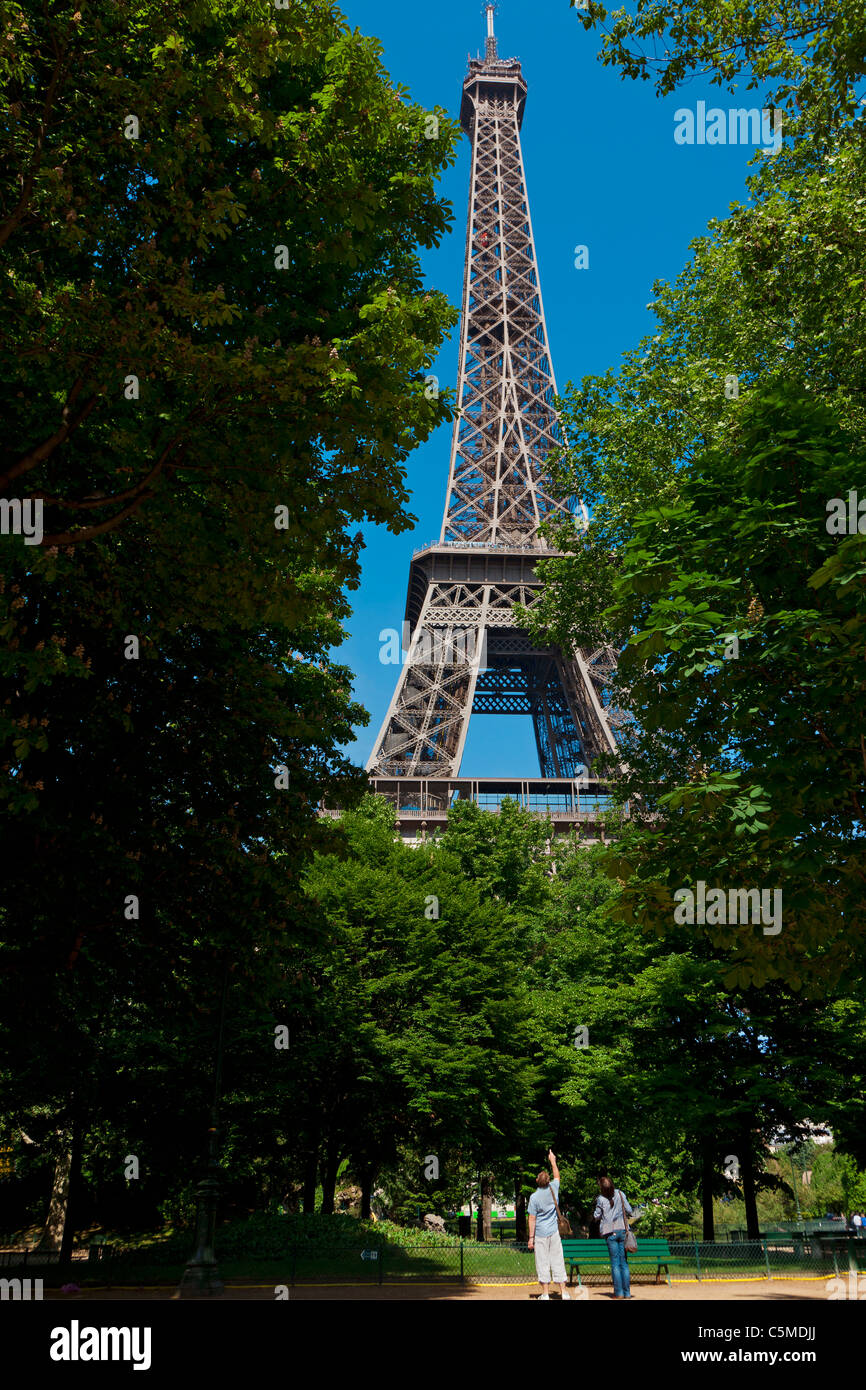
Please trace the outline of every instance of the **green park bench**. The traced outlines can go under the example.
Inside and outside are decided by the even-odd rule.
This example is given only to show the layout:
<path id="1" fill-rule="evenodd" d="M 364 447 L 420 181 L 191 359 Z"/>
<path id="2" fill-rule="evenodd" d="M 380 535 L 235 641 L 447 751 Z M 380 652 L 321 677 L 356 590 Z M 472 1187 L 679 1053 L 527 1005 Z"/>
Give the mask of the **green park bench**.
<path id="1" fill-rule="evenodd" d="M 563 1255 L 568 1265 L 568 1282 L 571 1283 L 576 1268 L 580 1286 L 582 1272 L 594 1267 L 603 1266 L 610 1268 L 609 1250 L 606 1239 L 562 1239 Z M 670 1284 L 669 1266 L 682 1264 L 682 1260 L 671 1255 L 667 1239 L 638 1237 L 638 1251 L 628 1255 L 629 1268 L 633 1270 L 642 1266 L 656 1267 L 656 1283 L 659 1282 L 661 1270 L 665 1270 L 667 1283 Z"/>

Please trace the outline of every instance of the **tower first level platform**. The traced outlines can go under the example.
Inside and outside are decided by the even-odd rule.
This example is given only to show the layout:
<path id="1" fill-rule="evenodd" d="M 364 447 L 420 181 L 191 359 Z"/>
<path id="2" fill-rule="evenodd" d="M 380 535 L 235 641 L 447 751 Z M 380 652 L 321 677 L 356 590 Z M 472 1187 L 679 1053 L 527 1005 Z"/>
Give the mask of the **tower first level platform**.
<path id="1" fill-rule="evenodd" d="M 395 807 L 395 824 L 404 840 L 418 843 L 446 827 L 448 811 L 459 801 L 471 800 L 486 811 L 498 812 L 507 797 L 535 815 L 550 819 L 555 837 L 577 831 L 584 844 L 603 842 L 612 834 L 608 815 L 613 805 L 610 785 L 605 781 L 589 777 L 581 779 L 503 778 L 458 778 L 448 779 L 420 778 L 390 779 L 373 777 L 371 783 L 373 792 L 388 797 Z"/>
<path id="2" fill-rule="evenodd" d="M 539 647 L 516 621 L 514 607 L 530 608 L 541 593 L 534 566 L 546 554 L 535 543 L 520 547 L 441 542 L 416 552 L 411 565 L 405 619 L 409 643 L 400 677 L 367 768 L 376 778 L 458 778 L 471 714 L 529 715 L 532 719 L 542 780 L 586 777 L 596 757 L 616 750 L 604 704 L 605 688 L 617 660 L 612 648 L 565 653 L 554 647 Z"/>

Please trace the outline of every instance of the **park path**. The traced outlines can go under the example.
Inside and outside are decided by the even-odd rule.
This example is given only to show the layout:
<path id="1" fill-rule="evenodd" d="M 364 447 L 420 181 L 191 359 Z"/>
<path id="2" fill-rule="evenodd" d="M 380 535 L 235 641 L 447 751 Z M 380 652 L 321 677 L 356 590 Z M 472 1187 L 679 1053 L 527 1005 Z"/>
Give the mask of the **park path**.
<path id="1" fill-rule="evenodd" d="M 351 1284 L 297 1285 L 289 1292 L 291 1301 L 535 1301 L 538 1285 L 421 1284 L 414 1282 L 410 1284 Z M 750 1302 L 827 1300 L 827 1278 L 811 1280 L 679 1281 L 673 1285 L 633 1284 L 634 1301 L 669 1302 L 700 1301 Z M 45 1290 L 45 1301 L 62 1301 L 70 1307 L 87 1302 L 113 1301 L 134 1302 L 170 1301 L 176 1298 L 175 1289 L 168 1287 L 117 1287 L 82 1291 L 78 1294 L 64 1294 L 55 1290 Z M 244 1285 L 237 1283 L 217 1297 L 196 1299 L 184 1298 L 183 1302 L 274 1301 L 274 1285 Z M 602 1287 L 588 1289 L 588 1297 L 577 1302 L 613 1302 L 610 1289 Z"/>

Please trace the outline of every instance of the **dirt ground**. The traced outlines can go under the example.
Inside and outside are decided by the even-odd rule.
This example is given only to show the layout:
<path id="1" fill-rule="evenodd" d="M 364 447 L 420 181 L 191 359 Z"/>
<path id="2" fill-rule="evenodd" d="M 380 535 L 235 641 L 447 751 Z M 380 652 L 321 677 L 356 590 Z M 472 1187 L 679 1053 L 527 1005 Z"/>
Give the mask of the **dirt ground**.
<path id="1" fill-rule="evenodd" d="M 290 1290 L 290 1301 L 534 1301 L 540 1291 L 537 1284 L 527 1285 L 431 1284 L 407 1283 L 396 1284 L 347 1284 L 297 1285 Z M 810 1280 L 767 1280 L 679 1282 L 670 1285 L 632 1284 L 634 1301 L 671 1302 L 694 1301 L 756 1302 L 827 1301 L 827 1280 L 822 1278 Z M 169 1301 L 177 1298 L 176 1289 L 141 1286 L 94 1289 L 71 1295 L 45 1289 L 45 1301 L 62 1301 L 69 1306 L 93 1301 Z M 198 1298 L 184 1297 L 183 1301 L 223 1302 L 228 1301 L 274 1301 L 274 1285 L 246 1285 L 236 1283 L 217 1296 Z M 576 1287 L 570 1291 L 577 1302 L 613 1301 L 611 1287 L 589 1287 L 582 1299 Z M 551 1293 L 551 1301 L 558 1301 L 558 1294 Z"/>

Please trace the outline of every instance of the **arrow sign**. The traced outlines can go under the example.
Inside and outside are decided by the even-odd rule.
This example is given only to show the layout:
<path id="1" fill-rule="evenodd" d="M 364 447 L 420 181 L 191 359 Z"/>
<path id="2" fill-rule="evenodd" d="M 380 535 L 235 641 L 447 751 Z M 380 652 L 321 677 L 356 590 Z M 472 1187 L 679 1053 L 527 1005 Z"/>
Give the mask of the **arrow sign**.
<path id="1" fill-rule="evenodd" d="M 363 1250 L 361 1253 L 361 1260 L 377 1260 L 379 1257 L 379 1250 Z"/>

